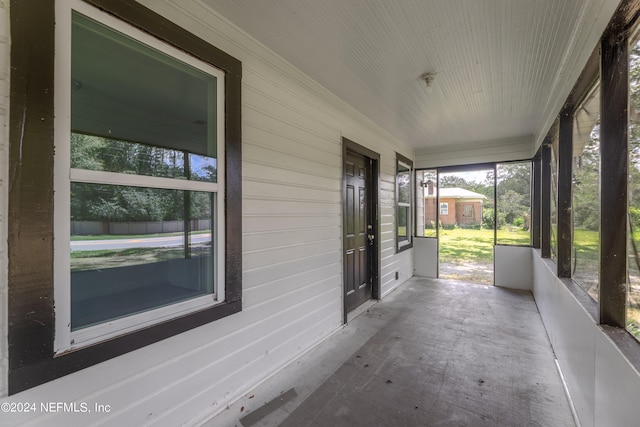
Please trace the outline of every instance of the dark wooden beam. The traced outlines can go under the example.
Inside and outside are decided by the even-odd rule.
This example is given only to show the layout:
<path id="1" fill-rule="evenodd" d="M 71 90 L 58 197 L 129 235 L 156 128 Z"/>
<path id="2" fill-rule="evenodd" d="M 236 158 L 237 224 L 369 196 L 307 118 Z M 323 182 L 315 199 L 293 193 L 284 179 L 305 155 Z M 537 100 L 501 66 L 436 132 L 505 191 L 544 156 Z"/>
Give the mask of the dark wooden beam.
<path id="1" fill-rule="evenodd" d="M 640 0 L 622 0 L 608 25 L 607 32 L 626 33 L 635 25 L 640 15 Z"/>
<path id="2" fill-rule="evenodd" d="M 534 158 L 532 163 L 531 202 L 532 209 L 531 214 L 530 223 L 532 239 L 532 247 L 540 249 L 541 245 L 541 165 L 541 153 L 539 152 Z"/>
<path id="3" fill-rule="evenodd" d="M 625 328 L 627 267 L 627 206 L 628 192 L 627 188 L 628 172 L 628 125 L 627 121 L 629 89 L 628 80 L 628 41 L 626 32 L 610 29 L 605 32 L 601 40 L 601 95 L 600 154 L 601 158 L 600 177 L 600 204 L 601 208 L 600 229 L 600 320 L 602 324 Z"/>
<path id="4" fill-rule="evenodd" d="M 54 100 L 54 1 L 14 0 L 10 4 L 11 54 L 9 152 L 8 267 L 8 319 L 9 373 L 52 358 L 55 327 L 53 269 L 53 203 Z M 42 382 L 53 379 L 53 372 L 45 370 Z M 14 385 L 10 382 L 9 393 L 16 392 Z M 36 385 L 36 381 L 29 381 L 29 385 Z"/>
<path id="5" fill-rule="evenodd" d="M 469 172 L 485 170 L 494 170 L 496 163 L 494 162 L 487 163 L 482 163 L 462 165 L 447 166 L 438 168 L 438 173 L 448 173 Z"/>
<path id="6" fill-rule="evenodd" d="M 592 52 L 584 68 L 569 95 L 565 103 L 565 108 L 580 105 L 586 97 L 599 77 L 600 65 L 600 53 L 599 46 L 596 46 Z"/>
<path id="7" fill-rule="evenodd" d="M 544 258 L 551 258 L 551 198 L 553 193 L 551 190 L 551 147 L 548 141 L 540 147 L 540 179 L 541 183 L 540 194 L 540 213 L 541 219 L 540 224 L 541 228 L 540 232 L 541 242 L 541 256 Z"/>
<path id="8" fill-rule="evenodd" d="M 557 273 L 558 277 L 565 278 L 571 277 L 572 254 L 572 174 L 573 152 L 573 133 L 574 105 L 568 104 L 562 109 L 559 119 L 559 139 L 558 162 L 558 197 L 557 216 L 558 220 L 557 233 L 557 248 L 558 252 L 557 261 Z"/>

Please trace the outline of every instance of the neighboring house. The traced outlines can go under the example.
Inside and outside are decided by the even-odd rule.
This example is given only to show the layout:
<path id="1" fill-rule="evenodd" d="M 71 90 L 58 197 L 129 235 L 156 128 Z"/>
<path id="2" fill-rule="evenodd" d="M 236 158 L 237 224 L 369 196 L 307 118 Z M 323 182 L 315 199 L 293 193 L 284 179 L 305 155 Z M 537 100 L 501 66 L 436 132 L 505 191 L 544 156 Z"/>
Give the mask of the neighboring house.
<path id="1" fill-rule="evenodd" d="M 483 203 L 487 196 L 464 189 L 455 187 L 453 188 L 442 188 L 439 192 L 439 218 L 442 225 L 447 226 L 453 225 L 466 226 L 480 225 L 482 221 Z M 434 218 L 436 207 L 436 195 L 427 195 L 425 198 L 425 218 Z"/>

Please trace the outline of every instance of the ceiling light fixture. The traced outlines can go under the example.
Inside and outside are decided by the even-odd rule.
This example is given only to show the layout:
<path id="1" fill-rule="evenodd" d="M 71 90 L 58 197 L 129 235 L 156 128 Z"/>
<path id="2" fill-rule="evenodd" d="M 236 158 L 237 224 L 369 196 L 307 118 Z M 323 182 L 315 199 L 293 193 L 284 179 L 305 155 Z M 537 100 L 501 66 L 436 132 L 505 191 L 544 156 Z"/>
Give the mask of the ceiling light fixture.
<path id="1" fill-rule="evenodd" d="M 426 83 L 427 87 L 430 87 L 435 79 L 436 75 L 436 73 L 432 72 L 425 72 L 421 77 L 422 80 Z"/>
<path id="2" fill-rule="evenodd" d="M 425 82 L 427 89 L 427 93 L 431 93 L 432 89 L 432 85 L 434 81 L 436 76 L 436 72 L 427 72 L 423 74 L 422 73 L 421 80 Z"/>

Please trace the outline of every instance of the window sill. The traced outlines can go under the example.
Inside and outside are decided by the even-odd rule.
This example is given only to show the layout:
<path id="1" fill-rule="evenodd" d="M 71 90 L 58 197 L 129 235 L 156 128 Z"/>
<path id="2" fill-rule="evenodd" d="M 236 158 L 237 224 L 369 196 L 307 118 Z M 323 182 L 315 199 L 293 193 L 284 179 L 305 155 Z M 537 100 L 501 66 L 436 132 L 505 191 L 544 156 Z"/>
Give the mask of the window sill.
<path id="1" fill-rule="evenodd" d="M 406 250 L 414 248 L 413 247 L 413 242 L 409 243 L 411 244 L 407 244 L 400 246 L 398 246 L 396 250 L 396 253 L 400 253 Z"/>

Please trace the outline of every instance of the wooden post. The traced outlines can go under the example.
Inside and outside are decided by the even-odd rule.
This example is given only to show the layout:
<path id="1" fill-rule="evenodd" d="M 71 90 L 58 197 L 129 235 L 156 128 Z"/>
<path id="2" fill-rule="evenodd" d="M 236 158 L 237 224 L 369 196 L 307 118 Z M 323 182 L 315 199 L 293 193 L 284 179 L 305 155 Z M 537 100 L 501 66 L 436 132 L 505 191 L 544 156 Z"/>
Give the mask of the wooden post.
<path id="1" fill-rule="evenodd" d="M 550 258 L 551 254 L 551 197 L 553 193 L 551 187 L 551 146 L 547 140 L 541 147 L 541 160 L 540 164 L 541 180 L 540 203 L 541 227 L 541 256 L 544 258 Z"/>
<path id="2" fill-rule="evenodd" d="M 625 327 L 627 267 L 627 233 L 628 125 L 627 121 L 629 88 L 628 83 L 628 44 L 627 35 L 624 30 L 617 31 L 609 30 L 603 36 L 601 42 L 601 101 L 600 154 L 601 158 L 600 195 L 601 210 L 600 227 L 600 323 L 618 327 Z"/>
<path id="3" fill-rule="evenodd" d="M 572 175 L 573 149 L 573 129 L 574 109 L 573 105 L 567 104 L 560 113 L 559 128 L 558 173 L 558 209 L 557 244 L 558 248 L 557 267 L 557 275 L 561 278 L 571 278 L 572 252 Z"/>
<path id="4" fill-rule="evenodd" d="M 542 198 L 541 189 L 541 153 L 539 152 L 535 157 L 532 163 L 532 181 L 531 185 L 532 187 L 531 206 L 532 206 L 530 222 L 532 241 L 532 247 L 540 249 L 541 245 L 541 196 Z"/>

